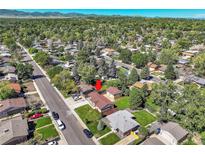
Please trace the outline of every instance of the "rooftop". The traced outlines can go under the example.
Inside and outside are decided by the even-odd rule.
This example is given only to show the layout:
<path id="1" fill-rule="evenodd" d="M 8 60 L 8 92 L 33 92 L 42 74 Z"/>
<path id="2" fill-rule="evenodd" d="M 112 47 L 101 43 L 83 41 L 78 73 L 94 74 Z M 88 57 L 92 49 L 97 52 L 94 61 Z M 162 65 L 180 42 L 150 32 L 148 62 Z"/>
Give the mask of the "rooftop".
<path id="1" fill-rule="evenodd" d="M 133 115 L 129 112 L 126 110 L 121 110 L 119 111 L 118 111 L 104 118 L 104 121 L 107 121 L 112 128 L 116 130 L 117 129 L 118 129 L 123 132 L 126 132 L 140 125 L 133 119 L 134 115 Z"/>
<path id="2" fill-rule="evenodd" d="M 0 112 L 1 112 L 7 109 L 12 108 L 27 107 L 27 105 L 24 98 L 22 97 L 18 98 L 8 99 L 0 101 Z"/>
<path id="3" fill-rule="evenodd" d="M 149 130 L 149 132 L 154 132 L 157 128 L 161 128 L 159 129 L 164 130 L 170 133 L 178 142 L 185 137 L 188 133 L 186 130 L 181 127 L 178 123 L 172 122 L 164 123 L 156 122 L 153 124 L 152 125 Z"/>
<path id="4" fill-rule="evenodd" d="M 110 87 L 107 89 L 107 93 L 108 92 L 113 95 L 121 94 L 122 92 L 122 91 L 115 87 Z"/>
<path id="5" fill-rule="evenodd" d="M 87 95 L 89 96 L 91 101 L 100 109 L 102 109 L 106 106 L 110 104 L 113 104 L 111 101 L 104 96 L 99 94 L 100 93 L 94 92 L 92 92 Z"/>
<path id="6" fill-rule="evenodd" d="M 17 137 L 26 136 L 28 135 L 28 128 L 27 119 L 22 119 L 22 117 L 17 117 L 15 118 L 1 122 L 0 123 L 0 144 L 7 144 L 8 141 L 12 139 Z"/>

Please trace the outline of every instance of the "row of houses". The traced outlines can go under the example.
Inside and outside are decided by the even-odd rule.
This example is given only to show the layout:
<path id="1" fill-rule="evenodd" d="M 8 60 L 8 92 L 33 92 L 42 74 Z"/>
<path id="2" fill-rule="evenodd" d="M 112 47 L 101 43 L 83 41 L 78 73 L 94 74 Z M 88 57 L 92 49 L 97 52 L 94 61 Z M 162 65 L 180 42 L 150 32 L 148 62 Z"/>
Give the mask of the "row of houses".
<path id="1" fill-rule="evenodd" d="M 120 110 L 118 111 L 114 104 L 114 103 L 116 99 L 121 97 L 122 95 L 122 91 L 115 87 L 109 87 L 106 91 L 106 92 L 101 94 L 95 90 L 95 89 L 92 85 L 88 85 L 82 84 L 80 86 L 81 95 L 82 93 L 86 98 L 91 106 L 95 109 L 99 111 L 102 115 L 103 116 L 102 120 L 104 124 L 105 124 L 112 129 L 112 131 L 116 133 L 120 138 L 124 138 L 125 136 L 129 135 L 131 131 L 134 131 L 138 129 L 140 125 L 134 120 L 134 115 L 133 115 L 129 112 L 126 110 Z"/>
<path id="2" fill-rule="evenodd" d="M 8 50 L 4 45 L 0 45 L 0 71 L 1 73 L 0 78 L 0 82 L 4 82 L 9 88 L 13 89 L 15 93 L 14 97 L 2 100 L 0 100 L 0 144 L 4 145 L 4 144 L 8 145 L 9 144 L 17 144 L 26 141 L 27 139 L 28 133 L 29 135 L 28 123 L 27 119 L 22 117 L 20 113 L 24 112 L 28 107 L 28 105 L 25 99 L 21 95 L 21 91 L 22 93 L 21 87 L 19 83 L 17 83 L 18 79 L 18 77 L 16 73 L 16 69 L 15 67 L 10 65 L 11 55 Z"/>

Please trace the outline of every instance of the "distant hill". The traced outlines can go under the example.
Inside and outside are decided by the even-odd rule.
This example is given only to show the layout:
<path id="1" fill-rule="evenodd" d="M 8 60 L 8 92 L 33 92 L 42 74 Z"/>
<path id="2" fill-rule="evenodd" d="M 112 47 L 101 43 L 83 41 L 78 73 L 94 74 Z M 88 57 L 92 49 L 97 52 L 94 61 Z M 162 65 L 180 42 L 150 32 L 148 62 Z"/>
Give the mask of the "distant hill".
<path id="1" fill-rule="evenodd" d="M 47 12 L 43 13 L 39 12 L 27 12 L 14 10 L 0 9 L 0 16 L 3 17 L 3 16 L 8 17 L 69 17 L 86 16 L 88 15 L 77 13 L 68 13 L 52 12 Z"/>

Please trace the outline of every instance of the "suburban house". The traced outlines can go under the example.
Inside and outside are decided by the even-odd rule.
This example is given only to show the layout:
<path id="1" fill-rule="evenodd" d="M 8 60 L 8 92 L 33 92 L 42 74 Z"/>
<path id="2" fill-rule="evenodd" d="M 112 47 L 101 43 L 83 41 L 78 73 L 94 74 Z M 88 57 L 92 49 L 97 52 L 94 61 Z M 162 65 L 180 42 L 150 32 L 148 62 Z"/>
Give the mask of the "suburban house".
<path id="1" fill-rule="evenodd" d="M 95 90 L 95 87 L 91 85 L 84 84 L 80 84 L 79 87 L 80 92 L 82 95 L 86 95 Z"/>
<path id="2" fill-rule="evenodd" d="M 155 71 L 159 72 L 164 73 L 167 67 L 167 65 L 162 64 L 160 65 L 159 65 L 158 69 Z"/>
<path id="3" fill-rule="evenodd" d="M 156 123 L 152 124 L 149 130 L 149 133 L 152 134 L 149 138 L 142 143 L 144 145 L 157 144 L 174 145 L 175 145 L 181 142 L 186 138 L 189 132 L 184 129 L 178 124 L 174 122 L 170 122 L 166 123 L 154 122 Z"/>
<path id="4" fill-rule="evenodd" d="M 152 89 L 152 83 L 151 82 L 147 82 L 143 80 L 139 81 L 138 80 L 135 84 L 134 83 L 132 87 L 134 87 L 139 89 L 143 88 L 144 85 L 147 84 L 148 90 L 151 91 Z"/>
<path id="5" fill-rule="evenodd" d="M 27 104 L 24 98 L 22 97 L 18 98 L 16 98 L 8 99 L 0 101 L 0 117 L 3 117 L 18 113 L 22 112 L 23 111 L 27 108 Z"/>
<path id="6" fill-rule="evenodd" d="M 178 64 L 183 65 L 187 65 L 189 62 L 189 60 L 185 59 L 179 59 L 178 62 Z"/>
<path id="7" fill-rule="evenodd" d="M 4 80 L 7 80 L 12 82 L 16 82 L 18 79 L 18 75 L 17 75 L 13 73 L 8 73 L 4 78 Z"/>
<path id="8" fill-rule="evenodd" d="M 6 74 L 11 73 L 15 73 L 16 72 L 16 68 L 12 66 L 8 66 L 10 65 L 0 68 L 0 71 L 2 71 L 2 73 Z"/>
<path id="9" fill-rule="evenodd" d="M 5 53 L 1 53 L 0 56 L 3 57 L 11 57 L 11 54 L 9 53 L 3 52 Z"/>
<path id="10" fill-rule="evenodd" d="M 130 134 L 131 131 L 133 131 L 137 130 L 140 126 L 134 119 L 134 115 L 133 115 L 129 112 L 126 110 L 121 110 L 109 115 L 102 119 L 103 122 L 115 132 L 121 138 L 122 138 Z"/>
<path id="11" fill-rule="evenodd" d="M 27 119 L 22 119 L 22 117 L 17 117 L 4 121 L 0 122 L 0 145 L 13 145 L 18 144 L 27 140 L 28 132 L 28 126 Z"/>
<path id="12" fill-rule="evenodd" d="M 12 90 L 13 88 L 18 95 L 21 91 L 21 87 L 20 84 L 16 83 L 10 83 L 9 85 Z"/>
<path id="13" fill-rule="evenodd" d="M 115 87 L 110 87 L 107 89 L 107 93 L 106 93 L 109 98 L 111 98 L 112 101 L 113 99 L 113 101 L 118 98 L 122 96 L 122 91 Z"/>
<path id="14" fill-rule="evenodd" d="M 98 111 L 102 113 L 102 115 L 107 115 L 112 113 L 116 111 L 115 107 L 114 109 L 114 104 L 107 98 L 105 96 L 101 95 L 97 92 L 94 91 L 94 92 L 89 93 L 88 96 L 88 101 L 90 102 L 91 106 L 92 106 L 98 110 Z"/>
<path id="15" fill-rule="evenodd" d="M 156 71 L 159 66 L 158 65 L 151 62 L 150 61 L 147 65 L 150 71 L 151 72 Z"/>
<path id="16" fill-rule="evenodd" d="M 199 51 L 197 50 L 190 50 L 182 52 L 182 57 L 185 59 L 190 59 L 190 58 L 195 56 Z"/>
<path id="17" fill-rule="evenodd" d="M 201 86 L 205 86 L 205 79 L 203 78 L 198 77 L 194 75 L 189 75 L 191 76 L 186 77 L 185 82 L 193 82 Z"/>

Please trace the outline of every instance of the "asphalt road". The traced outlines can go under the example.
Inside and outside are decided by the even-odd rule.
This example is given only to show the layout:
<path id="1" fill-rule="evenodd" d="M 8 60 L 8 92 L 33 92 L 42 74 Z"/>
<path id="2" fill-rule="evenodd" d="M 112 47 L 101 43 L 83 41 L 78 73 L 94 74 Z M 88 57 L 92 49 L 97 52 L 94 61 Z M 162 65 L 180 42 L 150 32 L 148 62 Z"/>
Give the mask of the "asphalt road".
<path id="1" fill-rule="evenodd" d="M 30 61 L 29 64 L 30 62 L 33 66 L 34 70 L 33 75 L 34 75 L 36 84 L 48 106 L 51 111 L 54 111 L 58 113 L 60 117 L 61 121 L 62 120 L 66 127 L 66 129 L 62 131 L 63 134 L 66 140 L 69 145 L 90 145 L 95 144 L 92 139 L 88 139 L 83 133 L 83 129 L 79 122 L 78 121 L 74 116 L 70 110 L 62 99 L 52 86 L 48 80 L 43 74 L 34 61 Z"/>

